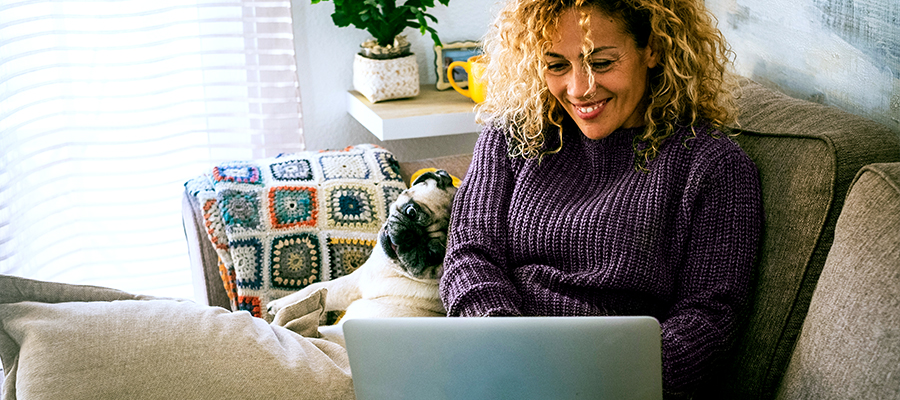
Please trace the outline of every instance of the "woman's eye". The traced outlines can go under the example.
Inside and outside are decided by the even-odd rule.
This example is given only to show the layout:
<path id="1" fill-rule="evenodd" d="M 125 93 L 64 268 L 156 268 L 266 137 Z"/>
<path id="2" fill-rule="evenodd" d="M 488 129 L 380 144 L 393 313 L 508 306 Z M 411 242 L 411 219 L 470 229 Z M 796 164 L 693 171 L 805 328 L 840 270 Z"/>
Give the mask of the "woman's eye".
<path id="1" fill-rule="evenodd" d="M 559 62 L 550 62 L 549 64 L 548 62 L 547 70 L 551 72 L 552 73 L 557 73 L 564 72 L 568 66 L 568 64 L 567 63 Z"/>
<path id="2" fill-rule="evenodd" d="M 591 68 L 595 71 L 602 71 L 609 68 L 612 64 L 612 61 L 606 60 L 602 60 L 598 61 L 592 61 L 591 64 Z"/>

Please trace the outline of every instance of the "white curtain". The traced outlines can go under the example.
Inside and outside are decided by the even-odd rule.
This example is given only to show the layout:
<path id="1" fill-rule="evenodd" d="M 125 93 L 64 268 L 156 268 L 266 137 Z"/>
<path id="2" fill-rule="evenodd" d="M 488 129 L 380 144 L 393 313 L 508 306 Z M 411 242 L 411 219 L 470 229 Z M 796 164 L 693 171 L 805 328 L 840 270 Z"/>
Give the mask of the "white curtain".
<path id="1" fill-rule="evenodd" d="M 299 97 L 289 1 L 217 0 L 0 0 L 0 273 L 70 283 L 102 285 L 137 293 L 188 298 L 194 297 L 180 210 L 184 182 L 222 161 L 250 159 L 303 150 Z"/>

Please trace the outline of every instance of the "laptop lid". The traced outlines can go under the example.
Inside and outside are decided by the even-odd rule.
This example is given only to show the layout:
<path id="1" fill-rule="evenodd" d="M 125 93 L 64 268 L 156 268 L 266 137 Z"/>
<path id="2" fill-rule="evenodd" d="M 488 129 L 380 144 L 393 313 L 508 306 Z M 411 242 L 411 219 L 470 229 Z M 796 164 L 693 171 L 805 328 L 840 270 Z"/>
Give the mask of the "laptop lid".
<path id="1" fill-rule="evenodd" d="M 393 318 L 346 320 L 343 328 L 357 400 L 402 399 L 574 399 L 661 400 L 662 395 L 660 327 L 657 321 L 650 317 L 497 317 L 493 318 Z"/>

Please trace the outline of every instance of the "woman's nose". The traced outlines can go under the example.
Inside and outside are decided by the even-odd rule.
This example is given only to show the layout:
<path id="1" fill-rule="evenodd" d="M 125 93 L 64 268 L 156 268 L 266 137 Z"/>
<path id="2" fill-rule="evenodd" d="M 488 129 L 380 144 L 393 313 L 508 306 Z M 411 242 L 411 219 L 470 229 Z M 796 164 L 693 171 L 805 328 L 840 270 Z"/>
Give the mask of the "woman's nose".
<path id="1" fill-rule="evenodd" d="M 572 69 L 569 75 L 568 90 L 568 95 L 573 98 L 580 98 L 587 97 L 592 90 L 592 85 L 590 73 L 580 66 Z"/>

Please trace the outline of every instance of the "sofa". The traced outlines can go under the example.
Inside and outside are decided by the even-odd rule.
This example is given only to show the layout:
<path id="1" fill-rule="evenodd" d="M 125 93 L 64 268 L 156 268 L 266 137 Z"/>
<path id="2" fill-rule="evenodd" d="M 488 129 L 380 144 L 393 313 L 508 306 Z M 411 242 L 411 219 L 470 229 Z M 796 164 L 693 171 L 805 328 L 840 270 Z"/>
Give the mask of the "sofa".
<path id="1" fill-rule="evenodd" d="M 705 399 L 815 399 L 900 398 L 900 141 L 897 134 L 874 122 L 822 105 L 789 97 L 749 80 L 743 80 L 739 94 L 740 117 L 735 139 L 756 163 L 760 172 L 766 216 L 764 235 L 756 262 L 753 296 L 731 353 L 721 359 L 719 374 L 695 397 Z M 271 323 L 244 313 L 229 312 L 232 300 L 220 273 L 218 255 L 210 240 L 204 212 L 192 190 L 184 191 L 183 217 L 191 264 L 203 300 L 216 307 L 136 295 L 108 288 L 40 282 L 0 275 L 0 358 L 4 364 L 3 399 L 188 398 L 353 398 L 347 356 L 340 346 L 315 337 L 324 298 L 318 297 L 290 306 Z M 421 168 L 438 167 L 464 179 L 471 156 L 466 154 L 397 163 L 398 178 L 406 181 Z"/>
<path id="2" fill-rule="evenodd" d="M 790 97 L 746 78 L 741 80 L 738 95 L 739 121 L 733 128 L 738 143 L 756 163 L 761 177 L 766 218 L 763 239 L 757 259 L 752 301 L 731 353 L 723 359 L 720 375 L 697 396 L 702 399 L 803 399 L 900 398 L 900 202 L 900 138 L 882 125 L 828 106 Z M 229 308 L 229 298 L 224 289 L 215 253 L 204 229 L 203 211 L 194 196 L 186 192 L 183 202 L 183 219 L 198 293 L 211 304 Z M 399 162 L 400 173 L 406 182 L 414 171 L 429 167 L 442 168 L 459 177 L 464 177 L 471 157 L 470 153 L 429 159 Z"/>

